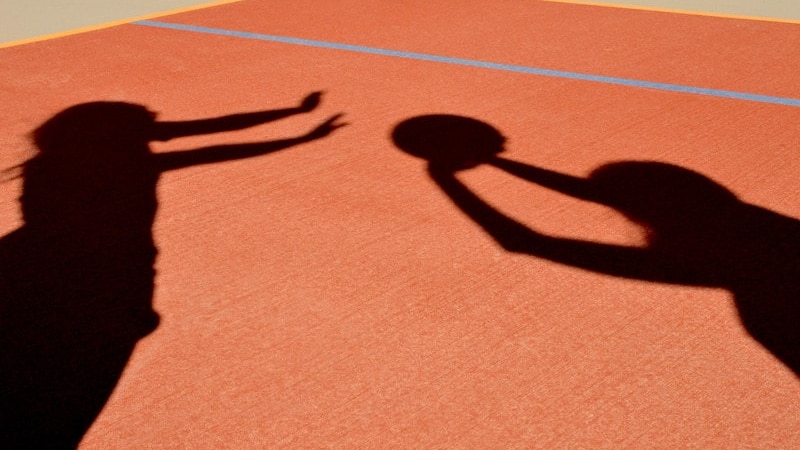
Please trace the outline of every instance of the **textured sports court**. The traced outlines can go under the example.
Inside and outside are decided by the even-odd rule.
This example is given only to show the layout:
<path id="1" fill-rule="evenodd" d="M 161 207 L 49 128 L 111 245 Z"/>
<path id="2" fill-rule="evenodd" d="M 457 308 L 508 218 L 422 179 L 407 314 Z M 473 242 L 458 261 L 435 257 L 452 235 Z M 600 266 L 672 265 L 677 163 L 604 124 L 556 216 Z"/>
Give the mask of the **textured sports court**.
<path id="1" fill-rule="evenodd" d="M 800 9 L 789 2 L 621 2 L 615 4 L 527 0 L 396 1 L 244 0 L 198 5 L 187 2 L 92 15 L 49 6 L 4 6 L 15 26 L 0 42 L 0 289 L 0 365 L 5 448 L 143 449 L 148 448 L 549 449 L 800 448 L 800 44 Z"/>

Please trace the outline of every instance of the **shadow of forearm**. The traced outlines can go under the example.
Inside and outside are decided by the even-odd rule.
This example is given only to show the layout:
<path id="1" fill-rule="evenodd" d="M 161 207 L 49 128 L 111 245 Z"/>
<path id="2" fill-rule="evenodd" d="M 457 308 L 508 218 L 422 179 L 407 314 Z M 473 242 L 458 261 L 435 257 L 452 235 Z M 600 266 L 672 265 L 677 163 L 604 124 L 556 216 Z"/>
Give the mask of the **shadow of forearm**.
<path id="1" fill-rule="evenodd" d="M 181 137 L 204 134 L 210 134 L 244 129 L 270 122 L 304 112 L 299 108 L 286 108 L 281 109 L 234 114 L 214 118 L 186 121 L 164 122 L 157 122 L 154 139 L 164 141 Z"/>
<path id="2" fill-rule="evenodd" d="M 708 281 L 700 274 L 678 261 L 674 261 L 646 247 L 618 245 L 545 235 L 534 230 L 499 211 L 479 197 L 468 188 L 451 173 L 434 168 L 430 168 L 430 174 L 433 179 L 459 209 L 477 224 L 505 250 L 514 253 L 533 256 L 569 266 L 609 275 L 647 281 L 662 282 L 692 285 L 708 285 Z M 550 175 L 547 170 L 543 175 Z"/>
<path id="3" fill-rule="evenodd" d="M 265 142 L 211 146 L 197 149 L 158 154 L 156 155 L 159 171 L 168 171 L 198 165 L 209 164 L 261 156 L 279 151 L 313 140 L 306 136 Z"/>
<path id="4" fill-rule="evenodd" d="M 488 161 L 489 164 L 517 177 L 553 190 L 579 199 L 591 201 L 598 201 L 598 195 L 585 179 L 534 166 L 500 157 L 494 157 Z"/>

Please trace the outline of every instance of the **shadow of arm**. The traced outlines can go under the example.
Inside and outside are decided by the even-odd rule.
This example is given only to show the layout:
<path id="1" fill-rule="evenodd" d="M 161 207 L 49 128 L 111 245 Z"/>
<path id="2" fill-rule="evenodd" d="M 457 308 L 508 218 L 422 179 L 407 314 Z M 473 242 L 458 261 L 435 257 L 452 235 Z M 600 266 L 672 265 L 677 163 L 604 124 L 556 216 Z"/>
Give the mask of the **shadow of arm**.
<path id="1" fill-rule="evenodd" d="M 548 236 L 537 232 L 496 210 L 472 192 L 452 174 L 431 168 L 430 173 L 433 179 L 461 210 L 485 231 L 500 245 L 507 251 L 534 256 L 555 262 L 603 274 L 648 281 L 674 283 L 692 285 L 705 285 L 700 277 L 677 261 L 671 261 L 644 247 L 630 247 Z"/>
<path id="2" fill-rule="evenodd" d="M 165 171 L 183 168 L 196 165 L 208 164 L 233 160 L 242 159 L 263 155 L 277 151 L 309 141 L 300 137 L 259 143 L 237 144 L 213 146 L 190 150 L 160 154 L 156 155 L 159 169 Z"/>
<path id="3" fill-rule="evenodd" d="M 236 114 L 213 118 L 189 121 L 157 122 L 152 140 L 165 141 L 181 137 L 203 134 L 210 134 L 238 130 L 248 128 L 298 114 L 309 112 L 316 108 L 319 104 L 322 96 L 322 92 L 314 92 L 305 97 L 303 101 L 296 107 Z"/>
<path id="4" fill-rule="evenodd" d="M 235 114 L 214 118 L 188 121 L 166 122 L 157 122 L 154 140 L 165 141 L 181 137 L 204 134 L 209 134 L 239 130 L 281 119 L 302 112 L 295 108 Z"/>
<path id="5" fill-rule="evenodd" d="M 488 161 L 489 164 L 517 177 L 564 194 L 580 199 L 590 201 L 598 201 L 598 197 L 585 179 L 565 174 L 499 157 L 495 157 Z"/>
<path id="6" fill-rule="evenodd" d="M 157 154 L 156 159 L 159 171 L 165 171 L 183 168 L 195 165 L 208 164 L 259 156 L 267 154 L 300 144 L 326 137 L 336 129 L 346 125 L 337 121 L 342 115 L 338 114 L 330 118 L 305 135 L 293 138 L 263 142 L 212 146 L 198 149 Z"/>

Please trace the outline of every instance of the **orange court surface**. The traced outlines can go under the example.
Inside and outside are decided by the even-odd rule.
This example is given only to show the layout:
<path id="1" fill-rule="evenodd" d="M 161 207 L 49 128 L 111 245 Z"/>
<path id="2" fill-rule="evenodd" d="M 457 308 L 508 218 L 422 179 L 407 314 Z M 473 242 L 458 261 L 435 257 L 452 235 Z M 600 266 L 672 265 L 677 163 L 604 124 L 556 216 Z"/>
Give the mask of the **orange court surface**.
<path id="1" fill-rule="evenodd" d="M 507 449 L 733 448 L 798 449 L 800 441 L 800 24 L 545 1 L 243 0 L 0 49 L 0 171 L 0 375 L 4 442 L 16 446 L 98 449 L 200 448 Z"/>

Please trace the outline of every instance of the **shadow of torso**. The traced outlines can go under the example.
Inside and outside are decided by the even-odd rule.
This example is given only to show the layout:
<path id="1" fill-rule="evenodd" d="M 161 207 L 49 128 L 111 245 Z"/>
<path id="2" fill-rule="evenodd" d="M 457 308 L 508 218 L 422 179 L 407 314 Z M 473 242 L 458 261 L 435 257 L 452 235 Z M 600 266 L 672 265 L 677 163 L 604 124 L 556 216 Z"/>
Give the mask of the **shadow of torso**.
<path id="1" fill-rule="evenodd" d="M 723 288 L 731 292 L 743 326 L 754 339 L 800 376 L 800 244 L 800 220 L 741 201 L 723 187 L 710 179 L 687 169 L 660 163 L 622 162 L 607 165 L 595 171 L 589 182 L 604 200 L 649 231 L 648 245 L 638 252 L 642 257 L 621 263 L 615 274 L 652 281 Z M 587 267 L 601 272 L 606 271 L 610 264 L 599 259 Z M 605 173 L 618 175 L 605 179 Z"/>
<path id="2" fill-rule="evenodd" d="M 122 142 L 112 151 L 85 143 L 80 153 L 42 154 L 25 165 L 22 202 L 25 225 L 0 240 L 0 378 L 3 428 L 11 444 L 74 447 L 99 413 L 115 386 L 138 340 L 157 328 L 158 317 L 151 308 L 156 251 L 151 230 L 157 206 L 155 189 L 159 173 L 145 142 Z"/>
<path id="3" fill-rule="evenodd" d="M 726 288 L 732 293 L 742 324 L 751 336 L 791 369 L 800 378 L 800 221 L 754 205 L 739 203 L 736 214 L 728 217 L 721 217 L 721 222 L 727 222 L 727 227 L 721 227 L 708 233 L 706 245 L 697 245 L 694 249 L 696 256 L 680 258 L 711 285 Z"/>

